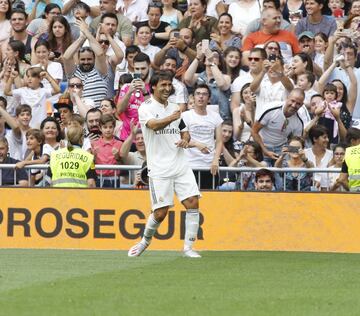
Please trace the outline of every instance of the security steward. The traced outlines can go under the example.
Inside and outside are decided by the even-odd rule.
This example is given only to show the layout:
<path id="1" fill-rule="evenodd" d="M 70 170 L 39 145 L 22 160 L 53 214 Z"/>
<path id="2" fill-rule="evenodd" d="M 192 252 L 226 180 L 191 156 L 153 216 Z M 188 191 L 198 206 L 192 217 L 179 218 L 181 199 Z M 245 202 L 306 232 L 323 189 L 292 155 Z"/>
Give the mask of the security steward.
<path id="1" fill-rule="evenodd" d="M 70 126 L 67 131 L 67 135 L 68 143 L 67 147 L 52 152 L 50 158 L 50 168 L 53 187 L 64 187 L 77 188 L 96 187 L 96 177 L 94 161 L 94 156 L 81 148 L 84 137 L 82 128 L 79 126 Z"/>
<path id="2" fill-rule="evenodd" d="M 341 173 L 335 184 L 335 189 L 342 185 L 346 190 L 353 192 L 360 192 L 360 130 L 356 128 L 349 128 L 346 138 L 347 142 L 351 146 L 346 149 L 345 155 L 345 159 L 343 163 Z"/>

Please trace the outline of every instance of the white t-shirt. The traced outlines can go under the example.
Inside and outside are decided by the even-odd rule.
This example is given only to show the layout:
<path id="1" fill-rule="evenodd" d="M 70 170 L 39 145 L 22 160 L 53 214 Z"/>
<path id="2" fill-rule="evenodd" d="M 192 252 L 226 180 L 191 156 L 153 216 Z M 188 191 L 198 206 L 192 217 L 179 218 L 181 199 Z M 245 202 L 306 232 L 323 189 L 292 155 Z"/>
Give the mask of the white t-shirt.
<path id="1" fill-rule="evenodd" d="M 192 140 L 205 144 L 209 148 L 210 152 L 209 154 L 205 154 L 201 152 L 198 148 L 190 148 L 186 151 L 186 155 L 188 159 L 189 163 L 191 167 L 210 167 L 214 157 L 215 151 L 215 132 L 217 127 L 220 126 L 223 121 L 219 114 L 213 111 L 207 111 L 207 115 L 200 115 L 196 113 L 194 109 L 190 110 L 182 113 L 182 117 L 189 130 L 190 135 Z"/>
<path id="2" fill-rule="evenodd" d="M 175 143 L 181 139 L 180 131 L 187 131 L 185 124 L 181 124 L 181 119 L 172 122 L 163 129 L 162 130 L 154 131 L 146 126 L 147 122 L 153 119 L 161 119 L 169 116 L 175 111 L 179 110 L 179 105 L 170 102 L 166 107 L 151 97 L 141 104 L 138 111 L 139 115 L 139 119 L 143 133 L 146 150 L 147 164 L 150 177 L 157 178 L 168 178 L 182 174 L 188 167 L 184 149 L 176 146 Z"/>
<path id="3" fill-rule="evenodd" d="M 125 5 L 123 0 L 118 0 L 117 3 L 117 10 L 118 10 L 123 13 L 123 15 L 130 19 L 133 22 L 142 22 L 148 20 L 148 15 L 147 17 L 146 11 L 148 7 L 150 1 L 146 0 L 133 0 L 127 8 L 128 9 L 125 9 Z"/>
<path id="4" fill-rule="evenodd" d="M 175 92 L 170 97 L 169 95 L 168 101 L 172 103 L 181 104 L 188 103 L 188 92 L 185 85 L 180 81 L 175 78 L 173 78 L 172 82 Z"/>
<path id="5" fill-rule="evenodd" d="M 232 93 L 236 92 L 240 92 L 242 88 L 246 83 L 251 83 L 253 80 L 253 76 L 249 73 L 251 72 L 246 72 L 241 70 L 239 75 L 234 81 L 231 85 L 231 91 Z"/>
<path id="6" fill-rule="evenodd" d="M 233 2 L 229 6 L 228 12 L 232 15 L 233 22 L 232 32 L 237 33 L 245 34 L 246 29 L 248 24 L 259 17 L 260 19 L 262 2 L 263 1 L 255 0 L 251 6 L 246 8 L 242 6 L 240 6 L 238 1 Z"/>
<path id="7" fill-rule="evenodd" d="M 19 138 L 16 137 L 12 130 L 11 130 L 6 133 L 6 138 L 8 142 L 9 146 L 9 156 L 13 158 L 21 161 L 25 159 L 26 157 L 27 149 L 25 132 L 21 132 L 21 137 Z"/>
<path id="8" fill-rule="evenodd" d="M 156 54 L 161 50 L 159 47 L 155 46 L 148 44 L 150 45 L 145 46 L 139 45 L 138 46 L 142 52 L 148 55 L 150 59 L 151 62 L 153 62 Z"/>
<path id="9" fill-rule="evenodd" d="M 256 120 L 267 110 L 273 107 L 277 104 L 285 102 L 288 95 L 288 93 L 283 84 L 279 81 L 273 84 L 266 73 L 260 84 L 260 86 L 256 94 L 256 103 L 255 118 Z"/>
<path id="10" fill-rule="evenodd" d="M 35 90 L 27 87 L 21 87 L 23 88 L 13 89 L 12 93 L 14 97 L 20 100 L 20 104 L 28 104 L 32 109 L 32 118 L 29 125 L 33 128 L 39 128 L 42 121 L 47 117 L 46 100 L 52 96 L 52 90 L 47 88 L 39 88 Z"/>
<path id="11" fill-rule="evenodd" d="M 316 165 L 316 158 L 313 152 L 312 148 L 308 148 L 304 150 L 304 152 L 307 158 L 313 163 L 316 168 L 327 168 L 327 167 L 333 156 L 333 152 L 330 150 L 326 149 L 326 151 L 322 159 L 321 160 L 319 165 Z M 329 174 L 325 173 L 315 173 L 314 175 L 314 179 L 315 181 L 319 181 L 322 188 L 326 188 L 329 187 L 330 183 L 330 179 Z"/>

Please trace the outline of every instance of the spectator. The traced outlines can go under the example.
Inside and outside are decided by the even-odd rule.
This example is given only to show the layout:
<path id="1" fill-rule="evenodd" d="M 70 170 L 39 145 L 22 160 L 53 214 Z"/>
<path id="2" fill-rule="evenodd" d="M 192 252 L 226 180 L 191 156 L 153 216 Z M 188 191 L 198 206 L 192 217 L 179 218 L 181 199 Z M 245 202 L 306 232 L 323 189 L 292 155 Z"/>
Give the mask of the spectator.
<path id="1" fill-rule="evenodd" d="M 329 142 L 329 138 L 328 131 L 325 126 L 319 125 L 315 125 L 310 129 L 309 133 L 309 137 L 312 143 L 312 147 L 305 149 L 305 154 L 307 158 L 311 161 L 316 168 L 327 168 L 329 164 L 333 157 L 332 151 L 328 149 Z M 329 187 L 329 178 L 328 174 L 324 173 L 314 173 L 315 186 L 317 190 L 326 191 Z"/>
<path id="2" fill-rule="evenodd" d="M 12 40 L 7 43 L 7 48 L 3 65 L 4 66 L 3 71 L 3 79 L 8 80 L 12 70 L 17 70 L 18 76 L 14 81 L 15 87 L 19 88 L 24 86 L 25 82 L 25 74 L 27 70 L 30 66 L 25 60 L 25 45 L 20 41 L 16 40 Z"/>
<path id="3" fill-rule="evenodd" d="M 12 34 L 9 38 L 9 41 L 18 40 L 22 42 L 25 46 L 25 54 L 24 59 L 29 63 L 31 59 L 31 51 L 32 47 L 31 46 L 32 36 L 26 32 L 27 24 L 27 20 L 28 16 L 24 10 L 20 9 L 13 9 L 11 13 L 10 21 Z M 4 42 L 1 48 L 1 53 L 2 57 L 0 58 L 1 62 L 5 56 L 7 48 L 7 42 Z"/>
<path id="4" fill-rule="evenodd" d="M 69 78 L 68 83 L 68 91 L 67 91 L 73 104 L 73 113 L 78 114 L 80 114 L 84 119 L 89 109 L 94 108 L 95 106 L 93 99 L 89 98 L 84 98 L 83 96 L 83 92 L 84 86 L 81 79 L 75 76 L 73 76 Z"/>
<path id="5" fill-rule="evenodd" d="M 172 29 L 177 29 L 179 25 L 183 18 L 183 14 L 178 10 L 174 7 L 175 1 L 173 0 L 160 0 L 163 5 L 163 13 L 161 16 L 160 20 L 168 23 Z"/>
<path id="6" fill-rule="evenodd" d="M 345 157 L 346 145 L 342 144 L 337 144 L 333 149 L 333 160 L 330 162 L 329 169 L 339 168 L 343 168 L 342 167 Z M 339 173 L 329 173 L 330 181 L 330 191 L 346 191 L 344 187 L 340 181 L 339 187 L 336 183 L 340 176 Z"/>
<path id="7" fill-rule="evenodd" d="M 124 74 L 129 74 L 132 76 L 134 73 L 134 58 L 137 54 L 141 52 L 140 48 L 136 45 L 131 45 L 126 48 L 125 53 L 125 59 L 121 64 L 117 65 L 115 72 L 114 87 L 115 90 L 120 90 L 119 87 L 119 78 Z"/>
<path id="8" fill-rule="evenodd" d="M 72 18 L 68 15 L 69 16 L 65 16 L 67 14 L 68 10 L 65 11 L 65 8 L 66 4 L 65 4 L 63 11 L 63 15 L 67 18 L 71 29 L 71 34 L 74 39 L 79 37 L 80 35 L 80 28 L 76 25 L 75 21 L 79 19 L 86 21 L 86 23 L 88 23 L 90 14 L 91 13 L 91 9 L 89 5 L 85 3 L 80 1 L 76 2 L 76 3 L 70 0 L 67 4 L 74 4 L 71 14 Z"/>
<path id="9" fill-rule="evenodd" d="M 216 49 L 220 51 L 225 51 L 228 47 L 232 47 L 241 48 L 241 38 L 231 32 L 233 24 L 232 16 L 228 13 L 222 13 L 219 17 L 216 28 L 218 32 L 212 32 L 210 35 L 211 40 L 209 44 L 210 49 Z"/>
<path id="10" fill-rule="evenodd" d="M 211 96 L 211 89 L 205 84 L 200 84 L 195 87 L 194 96 L 195 98 L 194 109 L 182 113 L 182 118 L 189 131 L 191 138 L 189 144 L 189 148 L 185 153 L 188 159 L 190 167 L 194 169 L 198 167 L 210 167 L 210 172 L 206 171 L 200 171 L 200 179 L 197 172 L 193 171 L 198 181 L 198 184 L 201 189 L 211 189 L 213 186 L 213 178 L 218 172 L 219 164 L 219 160 L 222 150 L 223 142 L 222 144 L 221 127 L 222 119 L 218 113 L 206 109 Z"/>
<path id="11" fill-rule="evenodd" d="M 39 0 L 34 0 L 36 1 L 25 1 L 26 3 L 26 11 L 29 15 L 29 20 L 32 21 L 33 19 L 41 17 L 44 13 L 46 9 L 46 4 L 50 3 L 51 1 L 51 4 L 55 4 L 59 6 L 59 8 L 62 8 L 63 4 L 61 0 L 52 0 L 48 2 L 44 2 Z"/>
<path id="12" fill-rule="evenodd" d="M 262 151 L 260 145 L 252 141 L 247 141 L 244 145 L 240 153 L 229 165 L 231 167 L 251 167 L 255 168 L 262 167 L 266 167 L 267 163 L 263 160 L 263 156 Z M 238 175 L 237 184 L 236 182 L 237 187 L 241 190 L 253 190 L 255 186 L 255 172 L 242 172 Z"/>
<path id="13" fill-rule="evenodd" d="M 116 7 L 117 1 L 113 0 L 99 0 L 100 8 L 101 15 L 108 14 L 106 13 L 116 14 L 117 20 L 116 31 L 111 35 L 116 38 L 119 37 L 124 44 L 128 47 L 132 44 L 133 29 L 132 28 L 131 20 L 119 11 L 119 12 L 116 11 Z M 102 23 L 103 17 L 99 16 L 93 19 L 90 25 L 91 29 L 95 32 L 99 27 L 99 23 Z"/>
<path id="14" fill-rule="evenodd" d="M 102 48 L 89 31 L 88 27 L 85 22 L 78 20 L 78 24 L 82 34 L 66 51 L 63 55 L 65 72 L 68 77 L 74 75 L 81 79 L 84 85 L 83 96 L 85 98 L 92 98 L 96 106 L 100 106 L 100 101 L 106 97 L 108 93 L 108 83 L 109 77 L 106 56 Z M 87 38 L 88 39 L 91 47 L 81 47 Z M 77 53 L 79 64 L 76 64 L 74 60 L 74 55 Z"/>
<path id="15" fill-rule="evenodd" d="M 270 8 L 263 11 L 261 17 L 261 23 L 262 27 L 260 31 L 249 34 L 244 40 L 244 44 L 242 49 L 243 53 L 243 63 L 248 65 L 248 57 L 251 49 L 259 45 L 263 45 L 267 42 L 271 40 L 276 41 L 280 43 L 282 55 L 284 58 L 284 62 L 288 63 L 293 55 L 300 52 L 300 49 L 296 38 L 293 33 L 285 30 L 280 30 L 281 20 L 281 16 L 280 12 L 275 9 Z"/>
<path id="16" fill-rule="evenodd" d="M 156 46 L 150 44 L 150 43 L 152 36 L 151 30 L 150 26 L 146 25 L 141 25 L 137 28 L 136 33 L 136 41 L 141 51 L 149 56 L 151 62 L 153 62 L 156 54 L 160 51 L 160 48 Z"/>
<path id="17" fill-rule="evenodd" d="M 181 21 L 180 25 L 180 29 L 184 28 L 190 28 L 193 32 L 193 38 L 194 40 L 191 47 L 193 49 L 195 49 L 197 44 L 204 39 L 209 39 L 213 29 L 216 24 L 217 20 L 216 18 L 212 17 L 206 15 L 207 4 L 207 0 L 190 0 L 189 9 L 190 15 L 186 17 Z"/>
<path id="18" fill-rule="evenodd" d="M 165 56 L 175 57 L 177 62 L 176 78 L 180 80 L 189 66 L 190 62 L 196 57 L 196 51 L 191 48 L 193 41 L 193 31 L 188 28 L 183 28 L 179 30 L 175 29 L 170 32 L 170 39 L 166 45 L 155 55 L 154 64 L 156 67 L 160 67 L 162 61 Z"/>
<path id="19" fill-rule="evenodd" d="M 139 165 L 143 166 L 146 161 L 146 154 L 143 134 L 136 124 L 132 124 L 131 128 L 131 132 L 127 139 L 126 139 L 121 148 L 120 154 L 122 161 L 125 165 Z M 139 180 L 139 171 L 129 171 L 129 176 L 123 176 L 122 183 L 127 183 L 133 185 Z M 136 151 L 134 152 L 130 152 L 133 143 L 135 143 Z"/>
<path id="20" fill-rule="evenodd" d="M 121 120 L 117 119 L 117 114 L 116 116 L 117 110 L 116 112 L 116 107 L 115 103 L 113 99 L 105 99 L 101 101 L 100 105 L 100 109 L 103 115 L 107 114 L 112 116 L 115 118 L 116 122 L 115 128 L 114 131 L 114 136 L 119 137 L 120 135 L 121 130 L 123 122 Z"/>
<path id="21" fill-rule="evenodd" d="M 150 77 L 150 60 L 148 56 L 144 53 L 140 53 L 135 56 L 134 61 L 134 69 L 140 78 L 134 78 L 131 83 L 123 86 L 116 101 L 117 103 L 117 111 L 121 114 L 121 118 L 123 122 L 123 126 L 121 131 L 120 138 L 123 141 L 129 136 L 130 132 L 130 121 L 134 119 L 134 124 L 137 124 L 138 120 L 138 109 L 145 100 L 149 98 L 150 94 L 150 87 L 149 83 Z"/>
<path id="22" fill-rule="evenodd" d="M 275 167 L 280 168 L 312 168 L 315 166 L 313 164 L 305 155 L 304 149 L 305 143 L 303 138 L 298 136 L 294 136 L 289 139 L 288 145 L 283 146 L 281 154 L 275 163 Z M 283 179 L 285 177 L 283 189 L 286 191 L 310 191 L 312 184 L 312 174 L 307 172 L 287 172 L 281 174 Z M 288 156 L 286 160 L 285 159 L 286 156 Z"/>
<path id="23" fill-rule="evenodd" d="M 307 14 L 307 16 L 303 18 L 297 23 L 296 28 L 296 35 L 298 35 L 305 31 L 313 32 L 311 33 L 315 34 L 321 32 L 328 36 L 332 35 L 335 31 L 337 27 L 335 18 L 331 16 L 323 15 L 322 10 L 324 6 L 324 0 L 305 0 L 305 7 Z"/>
<path id="24" fill-rule="evenodd" d="M 6 134 L 9 146 L 9 152 L 11 157 L 17 160 L 23 160 L 26 156 L 27 149 L 26 142 L 26 132 L 30 129 L 31 113 L 32 111 L 30 106 L 25 104 L 20 104 L 16 109 L 16 116 L 14 119 L 9 113 L 8 114 L 4 108 L 0 107 L 0 113 L 1 117 L 5 119 L 6 123 L 11 127 L 11 131 Z"/>
<path id="25" fill-rule="evenodd" d="M 287 141 L 288 135 L 302 136 L 303 130 L 303 123 L 297 113 L 297 112 L 303 104 L 304 98 L 304 93 L 301 89 L 295 88 L 289 95 L 284 104 L 266 111 L 254 124 L 252 130 L 254 141 L 258 143 L 267 157 L 265 161 L 272 165 L 276 159 L 278 159 L 280 152 L 281 154 L 282 147 Z"/>
<path id="26" fill-rule="evenodd" d="M 247 26 L 244 36 L 245 37 L 252 33 L 259 31 L 261 28 L 261 17 L 259 17 L 250 22 Z M 280 1 L 276 0 L 263 0 L 262 11 L 266 10 L 270 8 L 277 10 L 280 10 Z M 285 30 L 292 31 L 292 26 L 288 21 L 284 20 L 282 14 L 280 17 L 281 20 L 280 25 L 280 29 Z"/>
<path id="27" fill-rule="evenodd" d="M 28 186 L 28 179 L 26 171 L 23 169 L 17 169 L 13 170 L 9 169 L 2 169 L 1 171 L 0 186 L 4 186 L 15 185 L 19 186 L 24 187 Z M 15 164 L 19 162 L 19 161 L 13 158 L 9 154 L 9 147 L 7 139 L 3 136 L 0 136 L 0 164 Z M 15 178 L 14 176 L 15 173 Z"/>
<path id="28" fill-rule="evenodd" d="M 312 60 L 308 54 L 304 53 L 297 53 L 293 58 L 291 64 L 291 66 L 287 67 L 284 74 L 294 80 L 295 83 L 297 83 L 297 76 L 303 74 L 307 71 L 314 73 L 313 63 Z"/>
<path id="29" fill-rule="evenodd" d="M 148 20 L 144 22 L 137 23 L 137 28 L 143 25 L 149 26 L 151 31 L 152 36 L 151 39 L 150 44 L 157 47 L 162 48 L 165 46 L 169 39 L 170 31 L 171 31 L 171 27 L 167 22 L 161 21 L 161 17 L 163 13 L 163 8 L 161 2 L 153 2 L 149 4 L 147 10 Z"/>
<path id="30" fill-rule="evenodd" d="M 228 12 L 230 12 L 234 23 L 233 22 L 232 31 L 235 33 L 241 35 L 239 36 L 244 36 L 246 28 L 249 23 L 255 19 L 260 18 L 261 13 L 261 9 L 260 2 L 256 0 L 247 1 L 237 0 L 230 3 L 229 7 Z"/>
<path id="31" fill-rule="evenodd" d="M 267 57 L 268 57 L 271 55 L 275 55 L 277 58 L 282 59 L 283 59 L 281 52 L 281 48 L 279 43 L 277 41 L 273 41 L 271 40 L 267 42 L 266 42 L 264 46 L 264 49 L 266 53 Z"/>
<path id="32" fill-rule="evenodd" d="M 308 110 L 310 107 L 310 100 L 312 96 L 317 94 L 319 93 L 315 90 L 313 88 L 315 81 L 315 76 L 313 72 L 307 71 L 305 71 L 305 73 L 299 75 L 298 74 L 296 87 L 301 89 L 304 91 L 305 95 L 304 104 Z"/>
<path id="33" fill-rule="evenodd" d="M 169 102 L 178 104 L 181 110 L 181 111 L 185 111 L 187 106 L 188 98 L 188 93 L 185 85 L 180 81 L 175 78 L 176 68 L 176 59 L 171 57 L 166 57 L 160 68 L 160 70 L 166 71 L 170 71 L 174 77 L 172 81 L 174 92 L 173 94 L 169 96 L 168 100 Z"/>
<path id="34" fill-rule="evenodd" d="M 253 124 L 255 120 L 255 116 L 256 98 L 255 94 L 251 92 L 250 83 L 246 83 L 242 88 L 240 93 L 241 97 L 241 103 L 240 107 L 235 108 L 233 112 L 233 119 L 234 139 L 242 143 L 245 143 L 251 139 L 251 129 Z"/>
<path id="35" fill-rule="evenodd" d="M 11 35 L 11 25 L 10 20 L 12 7 L 11 9 L 11 1 L 9 0 L 3 0 L 0 9 L 0 27 L 1 31 L 0 36 L 0 47 L 5 42 L 7 42 Z"/>
<path id="36" fill-rule="evenodd" d="M 87 139 L 91 141 L 94 141 L 100 138 L 101 134 L 100 123 L 102 112 L 97 108 L 93 108 L 88 111 L 85 118 L 86 126 L 88 132 L 87 136 L 84 140 L 83 145 L 83 149 L 87 150 L 88 148 L 84 145 L 87 145 Z"/>
<path id="37" fill-rule="evenodd" d="M 122 142 L 114 137 L 114 131 L 116 123 L 115 119 L 112 115 L 106 114 L 101 116 L 100 123 L 101 137 L 98 139 L 93 141 L 91 145 L 92 147 L 92 152 L 95 157 L 95 163 L 101 165 L 114 165 L 119 164 L 121 160 L 120 153 Z M 97 179 L 97 187 L 110 187 L 114 188 L 120 187 L 120 182 L 119 176 L 120 172 L 115 170 L 100 170 L 96 173 L 101 176 Z"/>
<path id="38" fill-rule="evenodd" d="M 231 79 L 228 75 L 224 74 L 222 61 L 218 52 L 207 49 L 204 54 L 201 44 L 200 42 L 197 46 L 197 57 L 193 61 L 188 69 L 185 73 L 184 78 L 185 84 L 191 87 L 195 86 L 196 83 L 204 83 L 211 89 L 210 104 L 215 104 L 219 106 L 219 111 L 220 115 L 223 119 L 227 119 L 231 118 L 230 104 L 229 103 Z M 199 62 L 203 62 L 205 58 L 205 70 L 199 74 L 195 73 L 199 65 Z"/>
<path id="39" fill-rule="evenodd" d="M 250 90 L 256 94 L 256 105 L 255 118 L 257 119 L 267 110 L 273 107 L 273 105 L 277 103 L 281 103 L 285 101 L 289 92 L 293 90 L 293 85 L 291 81 L 284 73 L 283 60 L 276 57 L 276 55 L 269 55 L 262 65 L 262 70 L 253 80 L 250 85 Z"/>
<path id="40" fill-rule="evenodd" d="M 148 1 L 146 0 L 120 0 L 117 2 L 117 6 L 118 12 L 120 12 L 121 13 L 131 21 L 136 22 L 134 23 L 139 22 L 146 21 L 147 17 L 146 13 L 144 9 L 148 7 Z"/>
<path id="41" fill-rule="evenodd" d="M 307 14 L 304 2 L 303 0 L 286 0 L 284 6 L 282 10 L 282 15 L 285 20 L 289 22 L 295 26 L 301 18 L 306 17 Z"/>
<path id="42" fill-rule="evenodd" d="M 39 127 L 42 120 L 46 118 L 47 114 L 46 104 L 45 102 L 47 98 L 60 92 L 60 88 L 57 83 L 50 75 L 48 72 L 43 70 L 39 67 L 35 67 L 27 69 L 26 74 L 28 78 L 26 82 L 27 86 L 22 88 L 11 90 L 11 87 L 19 73 L 15 70 L 11 72 L 10 78 L 7 82 L 4 91 L 5 95 L 12 96 L 19 99 L 21 104 L 29 104 L 32 108 L 32 119 L 30 123 L 30 127 Z M 49 81 L 51 85 L 52 89 L 46 88 L 41 88 L 41 80 L 45 79 Z"/>
<path id="43" fill-rule="evenodd" d="M 223 54 L 224 55 L 224 59 L 226 71 L 226 74 L 230 76 L 231 80 L 231 84 L 238 77 L 240 72 L 241 66 L 241 51 L 236 47 L 229 47 L 227 48 L 226 48 Z"/>
<path id="44" fill-rule="evenodd" d="M 28 20 L 31 21 L 28 26 L 27 29 L 28 34 L 29 34 L 37 39 L 44 33 L 48 32 L 49 26 L 53 18 L 53 17 L 62 15 L 61 14 L 61 9 L 59 5 L 52 3 L 48 3 L 45 8 L 43 16 L 40 18 L 32 19 L 30 16 Z"/>
<path id="45" fill-rule="evenodd" d="M 272 191 L 275 181 L 275 176 L 273 172 L 267 169 L 261 169 L 256 172 L 255 179 L 255 190 L 258 191 L 264 191 L 262 192 L 268 191 Z"/>
<path id="46" fill-rule="evenodd" d="M 253 48 L 250 52 L 248 59 L 249 61 L 249 72 L 244 72 L 240 70 L 239 77 L 235 79 L 231 86 L 231 92 L 232 92 L 230 105 L 232 113 L 239 105 L 240 107 L 241 97 L 240 92 L 245 84 L 251 83 L 256 76 L 262 71 L 262 66 L 265 59 L 267 58 L 265 50 L 260 48 Z"/>
<path id="47" fill-rule="evenodd" d="M 63 96 L 59 98 L 58 102 L 54 104 L 54 107 L 57 111 L 58 115 L 59 123 L 61 127 L 61 131 L 65 134 L 67 133 L 67 129 L 69 126 L 72 117 L 73 111 L 73 103 L 69 97 L 68 95 L 63 95 Z"/>
<path id="48" fill-rule="evenodd" d="M 328 46 L 328 38 L 325 33 L 320 32 L 320 33 L 315 34 L 314 41 L 315 39 L 315 44 L 314 48 L 315 52 L 314 63 L 316 63 L 323 71 L 324 69 L 324 58 L 326 50 Z"/>
<path id="49" fill-rule="evenodd" d="M 46 155 L 42 155 L 42 150 L 44 142 L 44 136 L 42 132 L 38 129 L 29 129 L 26 133 L 26 139 L 27 149 L 30 154 L 23 160 L 16 163 L 16 168 L 19 169 L 23 168 L 28 165 L 45 164 L 50 158 Z M 41 181 L 43 177 L 41 170 L 37 169 L 31 169 L 30 174 L 31 174 L 30 181 L 30 186 L 33 186 Z"/>

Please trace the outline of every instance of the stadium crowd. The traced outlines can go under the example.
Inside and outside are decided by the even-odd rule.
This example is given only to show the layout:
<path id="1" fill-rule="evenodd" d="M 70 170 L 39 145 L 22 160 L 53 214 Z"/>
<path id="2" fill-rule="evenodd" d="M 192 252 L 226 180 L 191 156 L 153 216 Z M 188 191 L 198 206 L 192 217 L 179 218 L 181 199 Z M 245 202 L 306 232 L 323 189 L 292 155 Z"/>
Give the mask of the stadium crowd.
<path id="1" fill-rule="evenodd" d="M 146 0 L 0 0 L 0 164 L 16 162 L 16 183 L 21 186 L 50 185 L 49 174 L 33 167 L 30 183 L 23 168 L 27 165 L 47 164 L 53 151 L 67 146 L 66 131 L 73 126 L 82 126 L 84 131 L 82 148 L 92 154 L 97 165 L 146 165 L 146 154 L 143 137 L 139 125 L 138 108 L 152 93 L 150 78 L 155 71 L 166 71 L 173 74 L 173 92 L 168 101 L 178 105 L 182 112 L 182 120 L 190 130 L 192 146 L 185 152 L 192 169 L 207 167 L 209 171 L 195 172 L 202 190 L 214 185 L 221 190 L 251 190 L 255 188 L 255 172 L 219 172 L 219 166 L 252 167 L 329 168 L 329 174 L 300 172 L 276 173 L 274 190 L 309 191 L 346 190 L 337 173 L 331 172 L 332 168 L 341 168 L 347 147 L 352 139 L 360 139 L 360 69 L 360 1 L 324 0 L 200 0 L 183 1 L 161 0 L 150 2 Z M 97 187 L 144 187 L 144 172 L 107 170 L 98 172 Z M 14 173 L 7 171 L 2 173 L 2 185 L 14 184 Z"/>

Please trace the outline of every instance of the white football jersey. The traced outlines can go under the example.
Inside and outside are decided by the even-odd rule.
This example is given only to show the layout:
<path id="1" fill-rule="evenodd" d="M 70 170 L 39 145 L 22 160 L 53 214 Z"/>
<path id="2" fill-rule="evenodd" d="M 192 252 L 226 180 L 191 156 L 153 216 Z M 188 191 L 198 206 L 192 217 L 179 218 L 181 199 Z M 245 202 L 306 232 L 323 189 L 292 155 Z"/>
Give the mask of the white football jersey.
<path id="1" fill-rule="evenodd" d="M 188 167 L 187 162 L 183 148 L 176 147 L 176 143 L 181 139 L 180 131 L 187 131 L 187 128 L 181 119 L 174 121 L 161 130 L 155 131 L 146 126 L 148 121 L 152 119 L 161 119 L 169 116 L 175 111 L 179 110 L 179 105 L 170 102 L 166 107 L 151 97 L 141 104 L 138 111 L 139 115 L 139 119 L 144 138 L 145 143 L 148 169 L 150 177 L 163 178 L 169 178 L 181 174 Z"/>

